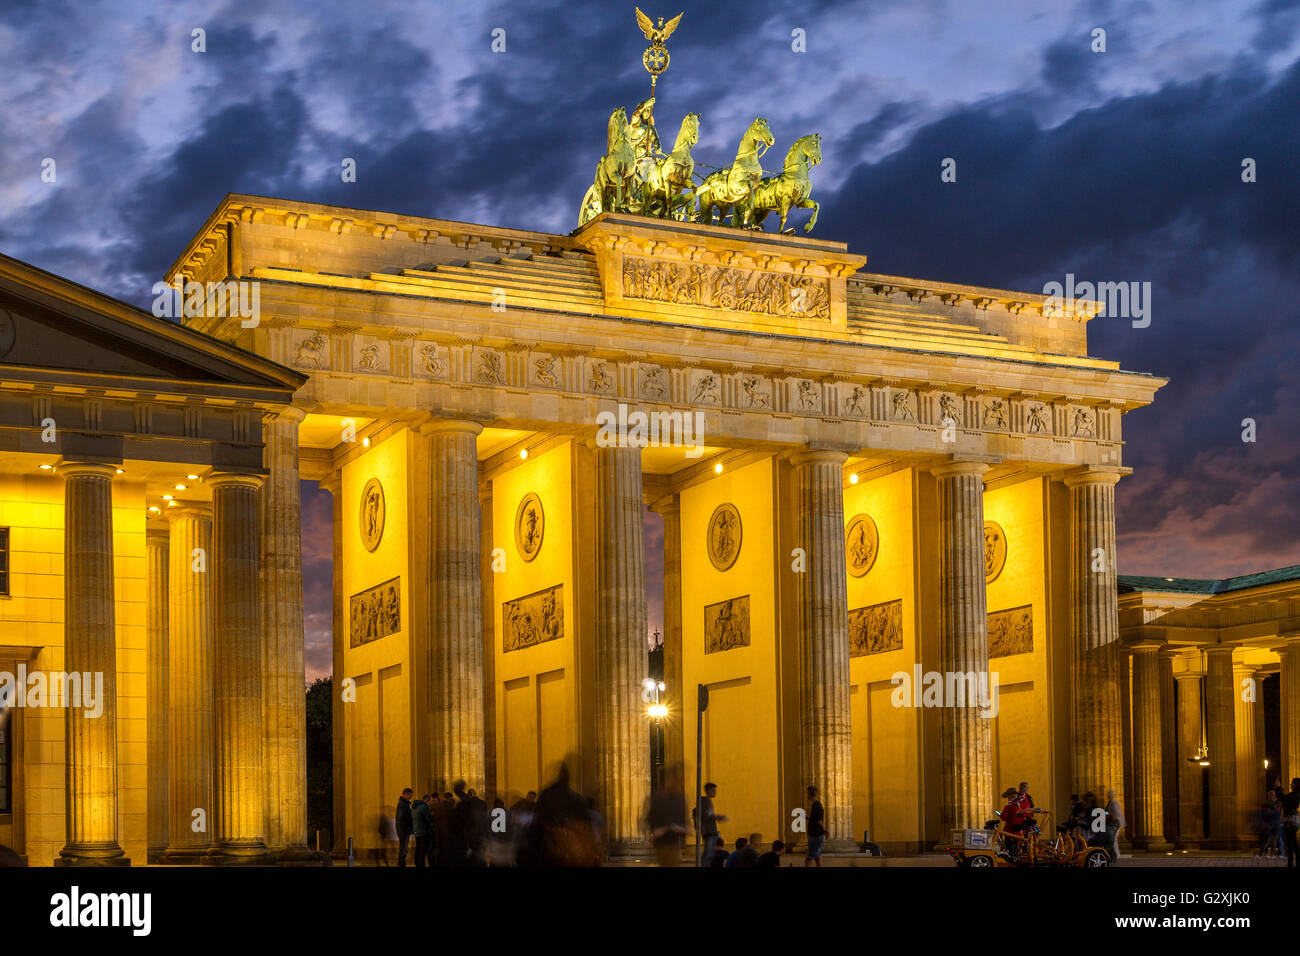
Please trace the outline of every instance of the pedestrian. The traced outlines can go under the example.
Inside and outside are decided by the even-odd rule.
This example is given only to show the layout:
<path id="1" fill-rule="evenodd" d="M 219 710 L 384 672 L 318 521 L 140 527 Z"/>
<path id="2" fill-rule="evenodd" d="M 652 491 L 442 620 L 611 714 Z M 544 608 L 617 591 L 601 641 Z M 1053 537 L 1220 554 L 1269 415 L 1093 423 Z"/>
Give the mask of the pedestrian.
<path id="1" fill-rule="evenodd" d="M 740 848 L 738 860 L 736 864 L 737 868 L 752 868 L 756 866 L 759 858 L 759 851 L 762 845 L 762 838 L 760 833 L 751 833 L 748 838 L 744 847 Z"/>
<path id="2" fill-rule="evenodd" d="M 747 845 L 747 838 L 743 837 L 737 837 L 735 843 L 735 849 L 728 855 L 725 865 L 726 868 L 734 868 L 740 866 L 739 861 L 741 852 Z"/>
<path id="3" fill-rule="evenodd" d="M 1280 804 L 1277 800 L 1275 791 L 1270 789 L 1261 808 L 1260 817 L 1260 840 L 1256 858 L 1273 855 L 1277 841 L 1281 820 Z"/>
<path id="4" fill-rule="evenodd" d="M 426 794 L 411 803 L 410 809 L 413 825 L 415 864 L 415 868 L 424 868 L 427 861 L 432 862 L 431 855 L 433 831 L 432 812 L 429 802 L 431 797 Z"/>
<path id="5" fill-rule="evenodd" d="M 456 807 L 454 817 L 458 843 L 457 854 L 461 853 L 460 846 L 464 848 L 463 856 L 460 857 L 458 865 L 479 866 L 486 866 L 486 843 L 488 820 L 487 805 L 472 790 L 467 792 L 465 781 L 459 779 L 453 786 L 453 792 L 459 801 Z"/>
<path id="6" fill-rule="evenodd" d="M 411 805 L 413 790 L 408 787 L 403 789 L 397 802 L 395 814 L 396 830 L 399 845 L 398 860 L 398 867 L 405 867 L 409 842 L 413 832 L 413 822 Z"/>
<path id="7" fill-rule="evenodd" d="M 717 785 L 713 782 L 707 782 L 703 789 L 703 795 L 699 800 L 699 805 L 693 812 L 693 817 L 700 817 L 696 820 L 697 838 L 705 849 L 701 863 L 707 866 L 710 857 L 709 848 L 713 847 L 719 836 L 718 823 L 727 821 L 728 817 L 716 815 L 713 801 L 717 793 Z"/>
<path id="8" fill-rule="evenodd" d="M 570 779 L 567 760 L 560 765 L 558 778 L 542 790 L 537 799 L 531 824 L 526 834 L 522 835 L 518 856 L 518 865 L 528 867 L 575 866 L 597 866 L 601 861 L 598 840 L 586 800 L 569 786 Z"/>
<path id="9" fill-rule="evenodd" d="M 682 837 L 685 832 L 685 799 L 682 787 L 681 765 L 675 764 L 667 768 L 664 785 L 651 796 L 646 821 L 655 852 L 657 866 L 677 866 L 681 861 Z"/>
<path id="10" fill-rule="evenodd" d="M 1115 790 L 1107 790 L 1106 821 L 1106 832 L 1108 844 L 1113 859 L 1120 859 L 1120 853 L 1118 840 L 1120 831 L 1126 824 L 1122 808 L 1120 804 Z"/>
<path id="11" fill-rule="evenodd" d="M 805 867 L 814 863 L 819 868 L 822 864 L 821 859 L 822 849 L 826 833 L 824 822 L 825 817 L 823 805 L 818 798 L 818 789 L 815 785 L 811 785 L 806 788 L 809 804 L 806 817 L 807 824 L 808 844 L 804 863 Z"/>
<path id="12" fill-rule="evenodd" d="M 772 842 L 770 850 L 760 855 L 755 864 L 755 868 L 761 868 L 780 867 L 780 860 L 785 848 L 784 842 L 778 839 Z"/>
<path id="13" fill-rule="evenodd" d="M 509 866 L 514 864 L 514 823 L 506 809 L 504 800 L 497 796 L 494 800 L 489 816 L 489 827 L 488 848 L 489 865 L 495 867 Z"/>
<path id="14" fill-rule="evenodd" d="M 435 859 L 438 866 L 463 865 L 465 854 L 463 844 L 459 842 L 455 816 L 455 804 L 451 793 L 447 791 L 434 807 L 434 825 L 436 854 Z"/>
<path id="15" fill-rule="evenodd" d="M 1282 797 L 1282 823 L 1288 868 L 1297 867 L 1298 862 L 1297 857 L 1297 830 L 1300 826 L 1300 778 L 1293 778 L 1290 791 Z"/>
<path id="16" fill-rule="evenodd" d="M 714 844 L 710 852 L 705 854 L 704 861 L 704 865 L 710 868 L 722 868 L 726 866 L 729 855 L 725 847 L 725 842 L 721 836 L 716 836 L 714 842 Z"/>

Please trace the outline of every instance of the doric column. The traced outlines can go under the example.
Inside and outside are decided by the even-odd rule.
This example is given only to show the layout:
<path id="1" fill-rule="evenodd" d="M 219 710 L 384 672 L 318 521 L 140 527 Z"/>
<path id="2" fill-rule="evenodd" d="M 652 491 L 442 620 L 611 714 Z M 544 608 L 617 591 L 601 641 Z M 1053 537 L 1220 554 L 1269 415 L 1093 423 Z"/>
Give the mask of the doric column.
<path id="1" fill-rule="evenodd" d="M 64 630 L 64 670 L 89 676 L 92 682 L 102 677 L 102 712 L 96 715 L 82 705 L 65 707 L 65 791 L 66 843 L 54 865 L 130 865 L 118 841 L 115 609 L 114 605 L 112 487 L 116 466 L 97 463 L 66 463 L 59 471 L 65 479 Z"/>
<path id="2" fill-rule="evenodd" d="M 977 682 L 989 672 L 985 578 L 983 476 L 988 466 L 980 462 L 952 461 L 932 469 L 936 478 L 939 524 L 939 565 L 940 666 L 945 675 L 975 674 Z M 941 809 L 945 835 L 953 829 L 982 827 L 994 807 L 991 752 L 991 726 L 977 699 L 956 707 L 952 700 L 940 712 L 940 736 L 942 769 Z"/>
<path id="3" fill-rule="evenodd" d="M 483 667 L 482 593 L 480 574 L 480 504 L 478 498 L 477 437 L 483 426 L 471 421 L 438 421 L 425 424 L 419 430 L 429 443 L 429 532 L 426 543 L 430 550 L 428 594 L 430 599 L 428 653 L 431 766 L 434 789 L 447 792 L 458 779 L 481 792 L 484 788 Z"/>
<path id="4" fill-rule="evenodd" d="M 684 765 L 682 655 L 681 555 L 681 525 L 679 495 L 673 494 L 658 500 L 651 508 L 664 519 L 663 615 L 663 668 L 665 689 L 659 701 L 667 706 L 668 716 L 664 721 L 664 734 L 665 766 Z"/>
<path id="5" fill-rule="evenodd" d="M 1135 844 L 1150 849 L 1163 849 L 1167 846 L 1163 833 L 1163 792 L 1160 681 L 1160 667 L 1157 656 L 1161 644 L 1157 641 L 1146 641 L 1132 645 L 1132 759 L 1134 790 L 1132 802 L 1134 810 L 1133 831 Z"/>
<path id="6" fill-rule="evenodd" d="M 634 853 L 645 847 L 640 819 L 649 790 L 647 722 L 639 690 L 647 671 L 647 650 L 641 449 L 634 445 L 630 447 L 596 446 L 593 455 L 596 471 L 596 613 L 595 636 L 597 775 L 600 801 L 612 854 Z"/>
<path id="7" fill-rule="evenodd" d="M 1254 819 L 1263 798 L 1263 792 L 1258 783 L 1259 769 L 1262 765 L 1262 756 L 1256 751 L 1256 711 L 1263 707 L 1258 701 L 1261 693 L 1256 681 L 1254 667 L 1243 662 L 1234 662 L 1232 673 L 1234 707 L 1236 792 L 1237 796 L 1236 829 L 1238 837 L 1244 841 L 1257 836 Z"/>
<path id="8" fill-rule="evenodd" d="M 1282 742 L 1281 765 L 1279 772 L 1284 787 L 1289 788 L 1292 779 L 1300 776 L 1300 633 L 1286 633 L 1281 635 L 1285 640 L 1285 646 L 1279 651 L 1282 662 L 1280 682 L 1280 697 L 1282 724 Z"/>
<path id="9" fill-rule="evenodd" d="M 289 406 L 264 423 L 264 467 L 268 473 L 262 489 L 261 595 L 264 642 L 263 695 L 265 806 L 265 839 L 268 850 L 285 859 L 306 858 L 305 679 L 298 428 L 306 413 Z"/>
<path id="10" fill-rule="evenodd" d="M 1178 786 L 1180 770 L 1176 692 L 1173 663 L 1177 653 L 1167 648 L 1160 651 L 1157 656 L 1159 675 L 1160 716 L 1160 736 L 1162 755 L 1162 788 L 1163 834 L 1167 842 L 1173 842 L 1178 836 Z"/>
<path id="11" fill-rule="evenodd" d="M 168 684 L 169 576 L 169 528 L 161 518 L 147 520 L 146 527 L 147 700 L 147 856 L 149 862 L 154 863 L 167 850 L 169 829 L 168 720 L 169 694 Z"/>
<path id="12" fill-rule="evenodd" d="M 343 565 L 343 523 L 341 477 L 336 473 L 318 483 L 319 488 L 331 494 L 332 536 L 332 669 L 331 740 L 333 806 L 331 836 L 331 857 L 337 859 L 346 859 L 347 815 L 348 798 L 346 765 L 347 711 L 341 699 L 342 683 L 347 676 L 343 664 L 344 648 L 347 642 Z"/>
<path id="13" fill-rule="evenodd" d="M 163 512 L 169 524 L 168 679 L 168 710 L 169 842 L 163 861 L 169 864 L 196 864 L 211 847 L 215 810 L 213 783 L 215 752 L 213 709 L 212 563 L 211 510 L 207 505 L 186 505 L 168 508 Z"/>
<path id="14" fill-rule="evenodd" d="M 213 541 L 211 562 L 213 597 L 213 674 L 216 747 L 215 774 L 215 824 L 212 854 L 206 859 L 215 864 L 257 864 L 270 862 L 264 840 L 265 827 L 264 742 L 262 703 L 263 643 L 259 570 L 262 543 L 260 532 L 260 475 L 219 473 L 208 478 L 213 491 Z"/>
<path id="15" fill-rule="evenodd" d="M 1225 849 L 1236 844 L 1236 819 L 1235 712 L 1233 681 L 1232 646 L 1220 644 L 1207 648 L 1207 671 L 1205 680 L 1206 734 L 1210 760 L 1209 779 L 1209 837 L 1212 843 Z"/>
<path id="16" fill-rule="evenodd" d="M 1266 713 L 1263 700 L 1263 690 L 1264 682 L 1270 675 L 1271 671 L 1258 669 L 1254 672 L 1256 699 L 1256 705 L 1253 710 L 1254 715 L 1255 751 L 1256 758 L 1255 773 L 1255 781 L 1251 791 L 1261 795 L 1265 794 L 1268 788 L 1267 769 L 1264 765 L 1267 756 L 1266 739 Z"/>
<path id="17" fill-rule="evenodd" d="M 828 849 L 851 849 L 854 838 L 848 620 L 843 497 L 843 467 L 848 455 L 838 451 L 808 450 L 791 457 L 797 498 L 797 546 L 803 550 L 808 564 L 796 583 L 798 630 L 797 664 L 800 682 L 800 796 L 808 785 L 816 785 L 825 811 Z"/>
<path id="18" fill-rule="evenodd" d="M 1201 686 L 1202 674 L 1194 671 L 1182 671 L 1175 674 L 1177 686 L 1179 788 L 1178 786 L 1179 835 L 1178 846 L 1183 847 L 1197 847 L 1204 838 L 1203 768 L 1188 759 L 1196 755 L 1202 741 Z"/>
<path id="19" fill-rule="evenodd" d="M 1074 790 L 1081 794 L 1090 791 L 1102 802 L 1108 789 L 1118 791 L 1121 807 L 1126 805 L 1123 789 L 1121 671 L 1115 565 L 1115 526 L 1114 489 L 1120 473 L 1089 468 L 1067 475 L 1065 482 L 1070 491 L 1071 527 L 1071 617 L 1073 637 L 1072 689 L 1074 705 Z"/>

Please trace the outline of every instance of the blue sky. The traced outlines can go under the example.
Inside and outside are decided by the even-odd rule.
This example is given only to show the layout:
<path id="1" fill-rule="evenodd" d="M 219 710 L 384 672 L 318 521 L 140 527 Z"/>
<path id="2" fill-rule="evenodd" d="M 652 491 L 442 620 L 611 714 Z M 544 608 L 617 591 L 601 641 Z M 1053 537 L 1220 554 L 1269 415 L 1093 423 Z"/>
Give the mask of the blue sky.
<path id="1" fill-rule="evenodd" d="M 815 235 L 846 241 L 876 271 L 1033 291 L 1065 278 L 1152 283 L 1151 327 L 1105 318 L 1090 323 L 1090 352 L 1173 379 L 1152 407 L 1125 417 L 1125 462 L 1137 470 L 1118 490 L 1121 572 L 1211 577 L 1300 562 L 1295 365 L 1299 352 L 1300 224 L 1300 0 L 1137 2 L 745 2 L 694 3 L 669 43 L 673 64 L 661 80 L 656 117 L 668 140 L 686 111 L 702 113 L 698 160 L 724 165 L 753 116 L 769 118 L 779 156 L 797 136 L 822 131 L 824 162 L 813 174 L 822 215 Z M 226 192 L 246 192 L 557 232 L 571 230 L 613 107 L 636 105 L 648 86 L 631 2 L 426 3 L 348 2 L 111 3 L 8 0 L 0 8 L 0 251 L 144 306 L 151 286 Z M 310 588 L 329 590 L 318 563 L 329 549 L 309 534 Z M 328 667 L 327 620 L 313 621 L 313 660 Z M 328 517 L 327 499 L 308 503 L 306 522 Z M 940 162 L 956 158 L 957 182 L 940 182 Z M 339 179 L 344 157 L 357 160 L 357 182 Z M 1258 441 L 1242 443 L 1242 419 L 1256 419 Z M 1256 160 L 1257 182 L 1242 183 L 1241 161 Z M 191 51 L 193 29 L 206 30 L 206 53 Z M 56 160 L 56 182 L 41 181 L 45 158 Z M 1097 28 L 1106 30 L 1106 52 L 1092 51 Z M 491 51 L 496 29 L 505 30 L 505 53 Z M 803 31 L 806 53 L 791 49 L 795 30 Z M 682 9 L 642 7 L 655 17 Z"/>

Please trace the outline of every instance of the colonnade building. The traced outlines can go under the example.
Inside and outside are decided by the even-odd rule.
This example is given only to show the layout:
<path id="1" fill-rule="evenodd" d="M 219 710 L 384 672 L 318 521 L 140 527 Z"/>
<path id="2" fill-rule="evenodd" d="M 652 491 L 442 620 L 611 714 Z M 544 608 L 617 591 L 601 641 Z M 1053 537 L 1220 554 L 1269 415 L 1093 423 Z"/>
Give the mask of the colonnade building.
<path id="1" fill-rule="evenodd" d="M 666 759 L 718 784 L 729 831 L 789 838 L 807 784 L 820 787 L 832 847 L 851 848 L 865 831 L 888 851 L 927 849 L 988 818 L 1003 787 L 1030 780 L 1038 804 L 1060 809 L 1071 793 L 1116 791 L 1164 819 L 1173 755 L 1152 762 L 1152 684 L 1192 667 L 1204 638 L 1158 624 L 1169 600 L 1142 589 L 1117 593 L 1114 488 L 1124 475 L 1122 415 L 1150 403 L 1164 380 L 1088 354 L 1086 334 L 1096 303 L 1055 304 L 1041 295 L 876 274 L 842 243 L 605 213 L 566 236 L 231 194 L 172 265 L 167 282 L 204 287 L 207 306 L 177 326 L 6 259 L 0 301 L 17 333 L 0 342 L 0 528 L 7 528 L 0 669 L 105 672 L 105 716 L 29 708 L 10 721 L 0 837 L 35 862 L 260 862 L 305 854 L 299 480 L 316 481 L 334 495 L 334 845 L 376 846 L 379 821 L 403 787 L 442 792 L 456 780 L 510 803 L 568 763 L 574 787 L 596 798 L 614 852 L 637 852 L 650 785 L 644 510 L 663 518 Z M 1250 630 L 1251 649 L 1209 652 L 1207 708 L 1223 708 L 1223 673 L 1274 666 L 1281 631 Z M 250 317 L 234 307 L 249 286 L 260 302 Z M 709 687 L 709 707 L 697 729 L 696 685 Z"/>

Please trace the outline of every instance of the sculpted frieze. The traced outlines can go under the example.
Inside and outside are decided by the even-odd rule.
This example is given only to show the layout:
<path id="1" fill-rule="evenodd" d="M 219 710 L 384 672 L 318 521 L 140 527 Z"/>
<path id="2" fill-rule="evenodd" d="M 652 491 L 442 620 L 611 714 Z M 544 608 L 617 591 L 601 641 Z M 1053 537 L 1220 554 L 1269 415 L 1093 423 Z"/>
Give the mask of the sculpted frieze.
<path id="1" fill-rule="evenodd" d="M 623 294 L 625 298 L 766 314 L 776 316 L 830 320 L 830 295 L 828 281 L 824 279 L 696 263 L 674 263 L 628 256 L 623 259 Z"/>

